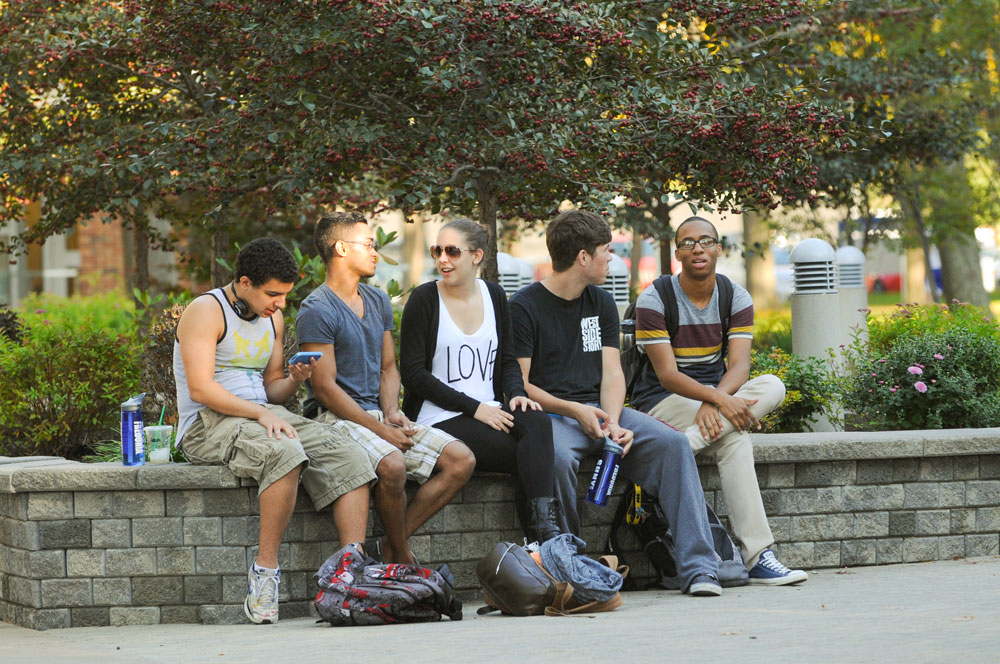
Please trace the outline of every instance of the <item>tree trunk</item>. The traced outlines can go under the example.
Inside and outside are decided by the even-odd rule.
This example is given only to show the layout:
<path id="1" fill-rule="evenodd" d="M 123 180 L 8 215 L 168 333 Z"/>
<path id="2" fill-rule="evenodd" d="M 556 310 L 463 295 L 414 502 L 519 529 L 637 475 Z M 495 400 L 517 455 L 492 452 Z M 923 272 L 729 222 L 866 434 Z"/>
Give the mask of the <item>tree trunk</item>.
<path id="1" fill-rule="evenodd" d="M 477 194 L 479 213 L 479 222 L 487 234 L 487 242 L 484 260 L 480 269 L 480 277 L 487 281 L 499 282 L 499 275 L 497 261 L 497 217 L 496 178 L 495 174 L 488 172 L 481 172 L 477 179 Z"/>
<path id="2" fill-rule="evenodd" d="M 403 225 L 403 256 L 407 265 L 402 286 L 404 291 L 421 283 L 427 251 L 425 247 L 424 230 L 424 214 L 420 213 L 411 216 Z"/>
<path id="3" fill-rule="evenodd" d="M 654 215 L 659 223 L 659 230 L 656 236 L 660 238 L 659 245 L 660 270 L 661 274 L 666 275 L 672 274 L 672 260 L 673 256 L 672 245 L 674 233 L 671 227 L 670 213 L 677 203 L 672 205 L 657 203 L 652 209 Z"/>
<path id="4" fill-rule="evenodd" d="M 219 258 L 227 260 L 229 251 L 228 216 L 228 204 L 223 203 L 214 218 L 211 253 L 211 281 L 213 287 L 221 287 L 231 280 L 233 276 L 230 271 L 220 263 Z"/>
<path id="5" fill-rule="evenodd" d="M 633 230 L 632 237 L 632 243 L 630 261 L 630 288 L 640 289 L 640 261 L 642 257 L 643 245 L 643 235 L 638 231 Z"/>
<path id="6" fill-rule="evenodd" d="M 979 248 L 973 231 L 964 233 L 954 231 L 938 242 L 941 263 L 944 301 L 949 302 L 956 300 L 989 309 L 989 298 L 983 285 L 980 261 Z"/>
<path id="7" fill-rule="evenodd" d="M 923 258 L 923 250 L 919 248 L 906 249 L 905 256 L 905 267 L 903 271 L 902 298 L 905 303 L 927 304 L 931 302 L 926 286 L 927 282 L 926 262 Z"/>
<path id="8" fill-rule="evenodd" d="M 140 206 L 136 213 L 137 219 L 133 231 L 134 272 L 133 287 L 144 293 L 148 293 L 150 286 L 149 259 L 149 230 L 144 208 Z"/>
<path id="9" fill-rule="evenodd" d="M 764 218 L 756 212 L 745 211 L 743 215 L 743 231 L 745 254 L 746 287 L 751 296 L 756 311 L 767 309 L 774 309 L 779 306 L 774 259 L 769 249 L 770 240 Z"/>
<path id="10" fill-rule="evenodd" d="M 933 270 L 930 261 L 930 244 L 921 206 L 919 191 L 914 184 L 914 192 L 912 197 L 906 193 L 897 193 L 896 197 L 902 208 L 908 215 L 914 223 L 923 253 L 924 264 L 927 280 L 927 287 L 933 302 L 939 302 L 940 298 L 933 274 Z"/>

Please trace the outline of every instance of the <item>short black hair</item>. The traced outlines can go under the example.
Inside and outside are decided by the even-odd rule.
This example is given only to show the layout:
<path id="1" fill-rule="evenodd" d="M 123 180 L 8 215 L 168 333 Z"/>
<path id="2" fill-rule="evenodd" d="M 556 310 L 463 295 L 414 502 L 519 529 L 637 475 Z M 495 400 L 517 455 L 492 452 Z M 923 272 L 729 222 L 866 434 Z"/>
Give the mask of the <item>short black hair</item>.
<path id="1" fill-rule="evenodd" d="M 273 279 L 283 283 L 294 283 L 298 281 L 300 275 L 298 266 L 294 257 L 288 249 L 277 239 L 270 237 L 264 237 L 252 240 L 242 247 L 236 259 L 235 277 L 237 281 L 244 276 L 248 277 L 254 286 L 260 286 Z"/>
<path id="2" fill-rule="evenodd" d="M 691 216 L 682 221 L 677 227 L 675 231 L 675 238 L 679 233 L 682 228 L 689 223 L 702 222 L 710 226 L 717 241 L 719 237 L 718 231 L 712 222 L 704 218 L 697 216 Z"/>
<path id="3" fill-rule="evenodd" d="M 546 244 L 552 263 L 552 267 L 555 272 L 562 272 L 567 270 L 573 265 L 580 250 L 585 250 L 588 254 L 593 255 L 597 247 L 611 242 L 612 236 L 609 225 L 601 216 L 593 212 L 582 210 L 568 210 L 558 215 L 549 225 L 546 230 Z"/>
<path id="4" fill-rule="evenodd" d="M 368 224 L 367 219 L 360 212 L 335 212 L 322 216 L 317 222 L 314 232 L 313 238 L 316 249 L 321 259 L 325 264 L 329 262 L 333 256 L 333 245 L 339 240 L 346 239 L 348 230 L 358 224 Z"/>

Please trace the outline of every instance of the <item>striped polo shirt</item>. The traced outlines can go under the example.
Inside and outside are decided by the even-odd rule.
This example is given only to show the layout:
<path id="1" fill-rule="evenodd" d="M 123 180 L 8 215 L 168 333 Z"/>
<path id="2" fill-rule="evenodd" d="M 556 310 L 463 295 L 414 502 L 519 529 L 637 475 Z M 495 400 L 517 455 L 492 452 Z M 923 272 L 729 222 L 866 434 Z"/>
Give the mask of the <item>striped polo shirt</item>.
<path id="1" fill-rule="evenodd" d="M 702 384 L 716 386 L 726 370 L 721 355 L 723 332 L 719 313 L 718 286 L 714 289 L 711 299 L 705 307 L 700 309 L 694 305 L 681 288 L 677 274 L 670 277 L 678 305 L 678 325 L 676 338 L 670 338 L 664 319 L 664 305 L 654 285 L 647 287 L 639 297 L 636 306 L 636 343 L 641 347 L 658 343 L 671 343 L 679 370 Z M 735 283 L 729 332 L 729 339 L 743 338 L 752 339 L 754 319 L 752 299 L 746 289 Z M 650 366 L 640 378 L 634 390 L 633 407 L 646 411 L 670 394 L 659 382 Z"/>

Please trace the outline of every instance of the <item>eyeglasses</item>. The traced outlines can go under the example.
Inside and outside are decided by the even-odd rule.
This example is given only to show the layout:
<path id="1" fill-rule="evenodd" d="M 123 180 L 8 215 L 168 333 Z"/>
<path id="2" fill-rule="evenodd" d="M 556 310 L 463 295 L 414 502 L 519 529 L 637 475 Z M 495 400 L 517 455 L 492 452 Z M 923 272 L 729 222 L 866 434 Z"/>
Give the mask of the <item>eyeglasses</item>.
<path id="1" fill-rule="evenodd" d="M 464 249 L 453 245 L 449 245 L 442 247 L 438 245 L 432 245 L 429 249 L 431 255 L 433 259 L 438 259 L 443 252 L 445 254 L 450 258 L 454 259 L 460 257 L 463 251 L 474 252 L 476 249 Z"/>
<path id="2" fill-rule="evenodd" d="M 692 250 L 697 242 L 702 248 L 707 249 L 714 247 L 718 244 L 718 240 L 711 237 L 703 237 L 696 240 L 688 238 L 678 242 L 677 244 L 677 248 L 683 250 Z"/>
<path id="3" fill-rule="evenodd" d="M 375 250 L 376 252 L 380 250 L 380 244 L 373 240 L 360 241 L 348 240 L 341 240 L 342 242 L 362 245 L 371 250 Z"/>

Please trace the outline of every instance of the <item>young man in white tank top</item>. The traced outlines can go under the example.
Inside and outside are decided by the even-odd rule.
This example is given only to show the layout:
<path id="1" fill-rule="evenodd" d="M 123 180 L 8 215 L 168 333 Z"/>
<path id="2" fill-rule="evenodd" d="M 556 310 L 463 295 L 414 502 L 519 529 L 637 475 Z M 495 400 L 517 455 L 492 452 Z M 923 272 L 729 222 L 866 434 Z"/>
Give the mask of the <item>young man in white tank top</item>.
<path id="1" fill-rule="evenodd" d="M 281 407 L 312 374 L 315 363 L 291 365 L 286 377 L 283 351 L 284 323 L 281 310 L 299 274 L 294 257 L 274 238 L 260 238 L 245 245 L 237 257 L 234 282 L 196 298 L 184 312 L 178 324 L 174 347 L 174 368 L 179 410 L 178 445 L 193 464 L 223 464 L 240 477 L 253 477 L 259 484 L 260 533 L 257 557 L 249 571 L 245 614 L 255 623 L 271 624 L 278 620 L 278 548 L 293 511 L 300 479 L 318 511 L 333 503 L 333 516 L 342 546 L 363 541 L 367 524 L 369 484 L 376 477 L 364 450 L 323 425 L 294 414 Z"/>

